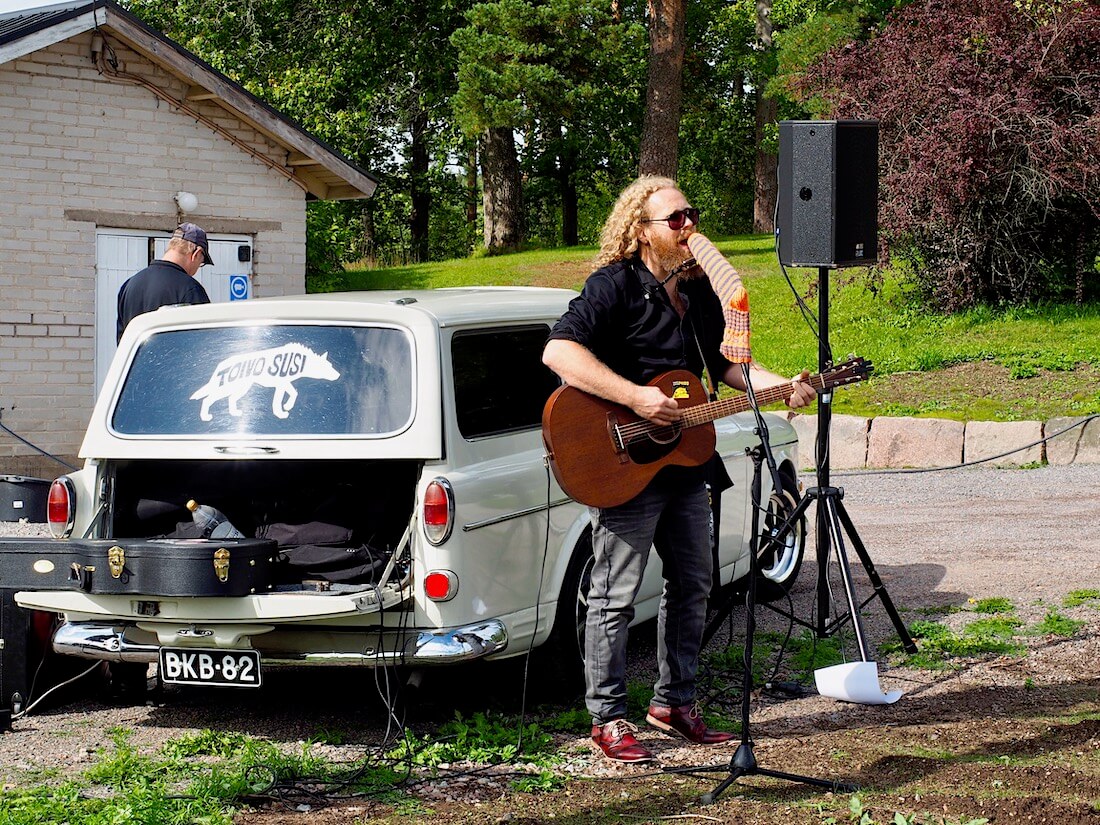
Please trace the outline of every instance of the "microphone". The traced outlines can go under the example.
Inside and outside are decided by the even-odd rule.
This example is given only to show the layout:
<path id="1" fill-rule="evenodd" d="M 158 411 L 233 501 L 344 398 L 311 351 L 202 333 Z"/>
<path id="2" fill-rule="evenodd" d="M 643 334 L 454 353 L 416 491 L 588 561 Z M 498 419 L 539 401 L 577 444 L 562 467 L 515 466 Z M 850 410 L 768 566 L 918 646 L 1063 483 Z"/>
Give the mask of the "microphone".
<path id="1" fill-rule="evenodd" d="M 658 287 L 663 288 L 667 282 L 680 273 L 693 268 L 699 265 L 694 257 L 690 257 L 674 267 L 665 278 L 658 282 Z M 645 293 L 644 300 L 649 301 L 657 291 L 651 286 L 643 283 L 643 289 Z"/>
<path id="2" fill-rule="evenodd" d="M 674 276 L 679 274 L 684 271 L 694 268 L 698 265 L 695 257 L 690 257 L 673 268 L 669 275 L 664 280 L 660 282 L 662 286 L 670 279 Z"/>

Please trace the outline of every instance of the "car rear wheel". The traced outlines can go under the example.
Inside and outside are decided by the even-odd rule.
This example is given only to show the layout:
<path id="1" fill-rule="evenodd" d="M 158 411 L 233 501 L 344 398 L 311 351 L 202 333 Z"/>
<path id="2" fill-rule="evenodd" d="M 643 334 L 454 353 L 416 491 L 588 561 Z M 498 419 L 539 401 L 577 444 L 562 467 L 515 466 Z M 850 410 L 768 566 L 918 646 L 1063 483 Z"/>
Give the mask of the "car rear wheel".
<path id="1" fill-rule="evenodd" d="M 760 516 L 760 535 L 758 541 L 758 561 L 757 598 L 762 601 L 774 601 L 784 597 L 795 583 L 803 558 L 806 539 L 806 520 L 804 514 L 778 542 L 771 541 L 772 531 L 780 527 L 797 506 L 800 499 L 797 481 L 789 471 L 780 470 L 781 489 L 773 492 L 766 502 Z"/>

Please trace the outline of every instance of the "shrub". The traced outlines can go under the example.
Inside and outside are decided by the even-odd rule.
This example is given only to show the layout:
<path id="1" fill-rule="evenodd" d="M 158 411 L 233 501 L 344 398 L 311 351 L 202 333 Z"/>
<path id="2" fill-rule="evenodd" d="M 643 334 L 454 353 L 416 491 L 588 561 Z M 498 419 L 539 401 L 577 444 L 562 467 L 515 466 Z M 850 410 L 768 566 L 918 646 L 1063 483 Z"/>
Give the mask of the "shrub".
<path id="1" fill-rule="evenodd" d="M 940 309 L 953 310 L 981 303 L 1020 303 L 1040 297 L 1084 301 L 1097 281 L 1095 261 L 1100 239 L 1100 139 L 1100 72 L 1100 4 L 1082 0 L 918 0 L 893 13 L 880 33 L 864 44 L 851 43 L 828 54 L 808 71 L 796 87 L 804 100 L 812 99 L 834 118 L 874 118 L 880 120 L 880 224 L 884 258 L 908 265 L 922 296 Z"/>

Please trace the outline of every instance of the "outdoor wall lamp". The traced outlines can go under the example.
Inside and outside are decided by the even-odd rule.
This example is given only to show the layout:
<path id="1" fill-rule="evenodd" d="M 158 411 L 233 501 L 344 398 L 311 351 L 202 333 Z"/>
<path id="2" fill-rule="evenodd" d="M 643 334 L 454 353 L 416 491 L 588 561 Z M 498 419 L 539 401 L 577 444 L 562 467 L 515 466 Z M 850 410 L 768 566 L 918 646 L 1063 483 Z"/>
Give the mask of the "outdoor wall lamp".
<path id="1" fill-rule="evenodd" d="M 180 213 L 187 214 L 194 212 L 198 206 L 198 200 L 195 194 L 185 191 L 179 191 L 173 196 Z"/>

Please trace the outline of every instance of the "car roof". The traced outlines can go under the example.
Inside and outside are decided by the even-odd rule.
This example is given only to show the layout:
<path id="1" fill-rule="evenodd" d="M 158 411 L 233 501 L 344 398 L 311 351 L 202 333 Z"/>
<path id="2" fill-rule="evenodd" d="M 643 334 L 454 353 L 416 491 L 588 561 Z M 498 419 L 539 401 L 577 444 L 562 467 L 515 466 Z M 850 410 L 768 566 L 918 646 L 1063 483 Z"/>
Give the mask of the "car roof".
<path id="1" fill-rule="evenodd" d="M 576 294 L 573 290 L 535 287 L 501 287 L 486 286 L 416 290 L 369 290 L 340 293 L 321 293 L 261 298 L 232 302 L 165 307 L 137 316 L 126 329 L 138 334 L 163 328 L 212 323 L 219 324 L 255 320 L 365 320 L 399 322 L 401 317 L 417 316 L 428 319 L 437 327 L 542 321 L 559 317 Z"/>
<path id="2" fill-rule="evenodd" d="M 479 286 L 414 290 L 372 290 L 338 293 L 324 293 L 256 299 L 257 305 L 291 301 L 314 303 L 351 303 L 396 305 L 431 315 L 440 326 L 460 325 L 472 322 L 484 322 L 518 320 L 559 316 L 577 292 L 566 289 L 510 286 Z"/>

